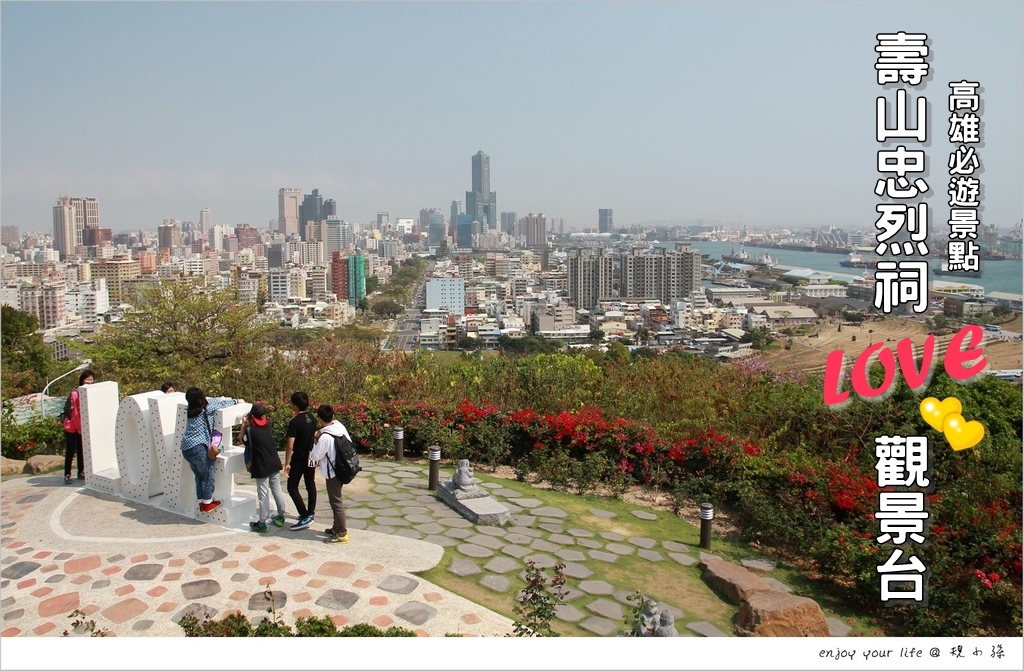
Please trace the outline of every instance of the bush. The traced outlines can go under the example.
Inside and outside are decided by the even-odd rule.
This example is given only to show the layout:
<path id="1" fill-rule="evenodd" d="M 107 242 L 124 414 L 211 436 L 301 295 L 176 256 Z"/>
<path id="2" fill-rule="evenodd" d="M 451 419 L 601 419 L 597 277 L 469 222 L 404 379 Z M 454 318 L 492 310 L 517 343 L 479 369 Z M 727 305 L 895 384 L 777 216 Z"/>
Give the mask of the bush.
<path id="1" fill-rule="evenodd" d="M 2 415 L 0 430 L 0 455 L 10 459 L 25 460 L 37 454 L 63 454 L 65 443 L 63 425 L 58 417 L 34 415 L 24 423 L 15 423 L 13 410 L 9 405 L 5 405 Z"/>

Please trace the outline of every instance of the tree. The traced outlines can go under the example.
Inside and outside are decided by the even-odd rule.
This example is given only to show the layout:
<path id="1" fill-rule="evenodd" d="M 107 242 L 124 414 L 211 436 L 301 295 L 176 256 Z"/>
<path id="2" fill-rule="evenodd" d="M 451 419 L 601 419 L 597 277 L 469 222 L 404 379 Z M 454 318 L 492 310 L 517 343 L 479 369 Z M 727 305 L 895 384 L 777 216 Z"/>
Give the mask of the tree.
<path id="1" fill-rule="evenodd" d="M 739 342 L 751 343 L 752 349 L 759 350 L 763 350 L 776 340 L 771 334 L 770 330 L 766 327 L 759 327 L 746 332 Z"/>
<path id="2" fill-rule="evenodd" d="M 404 312 L 403 306 L 394 301 L 385 299 L 375 302 L 370 310 L 376 314 L 388 317 L 394 317 Z"/>
<path id="3" fill-rule="evenodd" d="M 589 338 L 592 342 L 599 343 L 603 341 L 605 337 L 604 331 L 600 329 L 592 329 L 589 334 Z"/>
<path id="4" fill-rule="evenodd" d="M 276 329 L 276 324 L 261 323 L 254 304 L 237 301 L 236 291 L 203 289 L 187 282 L 165 282 L 140 289 L 137 304 L 118 322 L 113 323 L 101 331 L 94 344 L 82 348 L 91 357 L 101 378 L 114 378 L 128 391 L 153 389 L 160 381 L 168 378 L 178 380 L 182 387 L 199 386 L 209 394 L 233 391 L 243 375 L 250 374 L 255 362 L 261 361 L 261 348 L 267 335 Z"/>
<path id="5" fill-rule="evenodd" d="M 376 290 L 379 285 L 380 281 L 379 276 L 374 275 L 366 277 L 365 284 L 366 294 L 372 294 Z"/>
<path id="6" fill-rule="evenodd" d="M 3 305 L 0 320 L 2 324 L 2 350 L 0 354 L 2 361 L 2 393 L 5 400 L 41 390 L 45 385 L 48 377 L 52 372 L 54 365 L 51 349 L 43 343 L 42 336 L 36 332 L 38 328 L 38 318 L 31 314 L 19 311 L 7 305 Z"/>

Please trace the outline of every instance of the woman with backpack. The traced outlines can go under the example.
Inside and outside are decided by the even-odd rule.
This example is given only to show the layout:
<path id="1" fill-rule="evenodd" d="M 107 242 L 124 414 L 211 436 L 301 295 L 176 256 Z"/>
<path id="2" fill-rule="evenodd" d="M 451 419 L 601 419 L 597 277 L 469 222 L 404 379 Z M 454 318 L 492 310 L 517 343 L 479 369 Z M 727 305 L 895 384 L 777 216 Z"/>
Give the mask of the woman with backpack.
<path id="1" fill-rule="evenodd" d="M 216 450 L 210 448 L 214 438 L 213 421 L 213 411 L 238 404 L 238 399 L 223 398 L 208 400 L 202 389 L 191 387 L 184 393 L 187 404 L 187 423 L 181 445 L 182 457 L 188 462 L 195 477 L 196 491 L 200 511 L 209 512 L 220 506 L 222 502 L 213 499 L 214 481 L 214 465 L 216 457 Z"/>
<path id="2" fill-rule="evenodd" d="M 64 481 L 66 485 L 72 483 L 71 473 L 73 460 L 77 454 L 78 466 L 77 480 L 85 480 L 84 469 L 82 434 L 80 407 L 80 396 L 77 386 L 69 396 L 66 402 L 62 420 L 65 433 L 65 458 Z M 79 387 L 94 383 L 94 372 L 87 369 L 81 372 L 79 379 Z"/>

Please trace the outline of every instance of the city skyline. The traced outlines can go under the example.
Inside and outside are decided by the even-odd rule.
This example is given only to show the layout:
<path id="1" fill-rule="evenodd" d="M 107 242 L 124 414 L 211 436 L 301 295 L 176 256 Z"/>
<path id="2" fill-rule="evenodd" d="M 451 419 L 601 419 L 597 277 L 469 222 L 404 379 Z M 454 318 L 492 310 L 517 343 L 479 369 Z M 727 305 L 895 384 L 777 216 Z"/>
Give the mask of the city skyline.
<path id="1" fill-rule="evenodd" d="M 884 92 L 874 79 L 875 33 L 902 29 L 929 33 L 932 75 L 922 92 L 930 102 L 930 206 L 944 209 L 946 143 L 944 121 L 947 82 L 964 78 L 982 82 L 984 222 L 1008 228 L 1022 218 L 1022 7 L 1013 3 L 736 3 L 608 3 L 524 4 L 258 3 L 5 3 L 1 6 L 0 73 L 3 82 L 0 198 L 3 223 L 27 231 L 53 232 L 53 207 L 63 195 L 97 198 L 104 205 L 100 225 L 113 230 L 156 229 L 164 219 L 195 221 L 205 207 L 216 225 L 248 224 L 263 229 L 279 217 L 280 188 L 318 189 L 336 200 L 337 216 L 353 222 L 371 221 L 379 210 L 406 217 L 465 198 L 471 176 L 467 159 L 480 150 L 491 158 L 490 189 L 503 194 L 499 211 L 542 212 L 565 219 L 572 229 L 598 226 L 598 209 L 615 209 L 617 226 L 656 221 L 713 220 L 763 228 L 828 226 L 867 231 L 874 212 L 874 100 Z M 455 33 L 518 36 L 511 48 L 470 52 L 439 38 L 435 27 Z M 279 31 L 314 26 L 307 38 L 288 51 L 271 46 Z M 284 87 L 319 92 L 313 105 L 278 93 Z M 60 82 L 75 82 L 79 94 L 67 105 Z"/>

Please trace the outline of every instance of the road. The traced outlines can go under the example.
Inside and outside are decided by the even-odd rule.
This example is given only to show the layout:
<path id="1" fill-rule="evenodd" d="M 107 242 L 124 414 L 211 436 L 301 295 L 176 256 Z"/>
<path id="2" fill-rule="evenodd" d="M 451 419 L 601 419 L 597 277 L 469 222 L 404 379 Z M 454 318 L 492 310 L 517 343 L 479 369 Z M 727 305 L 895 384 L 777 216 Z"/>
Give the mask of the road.
<path id="1" fill-rule="evenodd" d="M 417 286 L 412 299 L 412 306 L 407 308 L 403 316 L 399 318 L 397 329 L 392 339 L 392 345 L 393 349 L 406 352 L 418 349 L 420 325 L 419 324 L 422 314 L 421 310 L 425 307 L 425 284 L 426 278 L 424 277 Z M 429 274 L 431 267 L 427 272 Z"/>

